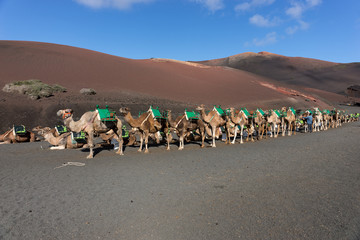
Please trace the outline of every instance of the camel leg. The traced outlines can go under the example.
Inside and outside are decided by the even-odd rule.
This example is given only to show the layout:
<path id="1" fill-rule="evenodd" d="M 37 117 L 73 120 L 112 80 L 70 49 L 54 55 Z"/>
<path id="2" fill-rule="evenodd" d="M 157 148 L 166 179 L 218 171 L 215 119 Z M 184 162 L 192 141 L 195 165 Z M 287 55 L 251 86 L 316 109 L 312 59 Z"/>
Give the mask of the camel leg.
<path id="1" fill-rule="evenodd" d="M 61 150 L 65 149 L 65 145 L 60 145 L 58 146 L 54 146 L 50 147 L 50 150 Z"/>
<path id="2" fill-rule="evenodd" d="M 202 132 L 201 130 L 201 135 L 202 141 L 201 148 L 204 148 L 205 146 L 204 142 L 205 140 L 205 128 Z"/>
<path id="3" fill-rule="evenodd" d="M 285 123 L 285 121 L 282 125 L 282 136 L 285 136 L 286 132 L 286 127 L 287 127 Z"/>
<path id="4" fill-rule="evenodd" d="M 142 152 L 143 143 L 144 141 L 144 137 L 145 133 L 140 133 L 140 148 L 139 146 L 138 152 Z"/>
<path id="5" fill-rule="evenodd" d="M 292 134 L 292 122 L 289 122 L 288 129 L 288 136 L 291 136 Z"/>
<path id="6" fill-rule="evenodd" d="M 277 138 L 280 130 L 280 128 L 275 122 L 274 127 L 274 138 Z M 277 132 L 276 130 L 277 128 Z"/>
<path id="7" fill-rule="evenodd" d="M 215 140 L 216 135 L 215 137 L 216 133 L 216 126 L 213 126 L 212 129 L 212 145 L 211 146 L 215 148 L 216 147 Z"/>
<path id="8" fill-rule="evenodd" d="M 170 132 L 168 132 L 167 134 L 166 132 L 167 146 L 167 150 L 170 150 L 170 143 L 172 139 L 172 136 Z"/>
<path id="9" fill-rule="evenodd" d="M 243 141 L 243 133 L 244 125 L 241 125 L 240 134 L 241 138 L 240 143 L 241 144 L 245 143 Z"/>
<path id="10" fill-rule="evenodd" d="M 116 134 L 115 133 L 115 137 L 114 135 L 115 139 L 119 142 L 119 148 L 117 152 L 116 153 L 116 154 L 123 155 L 124 155 L 123 150 L 123 138 L 119 136 Z"/>
<path id="11" fill-rule="evenodd" d="M 93 135 L 93 131 L 90 131 L 92 132 L 88 134 L 88 140 L 87 142 L 89 146 L 90 152 L 88 156 L 87 157 L 88 159 L 93 158 L 93 150 L 94 146 L 93 141 L 94 136 Z"/>
<path id="12" fill-rule="evenodd" d="M 236 139 L 238 130 L 236 125 L 235 124 L 235 128 L 234 132 L 235 130 L 233 141 L 232 140 L 231 144 L 235 144 Z"/>
<path id="13" fill-rule="evenodd" d="M 182 133 L 179 138 L 179 146 L 178 150 L 183 150 L 184 148 L 184 136 Z"/>
<path id="14" fill-rule="evenodd" d="M 148 142 L 149 134 L 147 131 L 145 134 L 145 152 L 143 153 L 149 153 L 148 146 Z"/>

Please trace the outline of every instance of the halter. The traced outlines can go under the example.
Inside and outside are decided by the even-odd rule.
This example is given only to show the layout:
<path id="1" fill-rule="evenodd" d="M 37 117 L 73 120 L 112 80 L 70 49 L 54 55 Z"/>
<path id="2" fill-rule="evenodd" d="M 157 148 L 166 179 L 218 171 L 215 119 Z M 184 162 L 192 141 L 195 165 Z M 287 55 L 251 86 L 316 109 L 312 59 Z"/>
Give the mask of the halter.
<path id="1" fill-rule="evenodd" d="M 62 118 L 65 119 L 69 118 L 72 114 L 72 113 L 67 111 L 66 109 L 63 114 Z"/>

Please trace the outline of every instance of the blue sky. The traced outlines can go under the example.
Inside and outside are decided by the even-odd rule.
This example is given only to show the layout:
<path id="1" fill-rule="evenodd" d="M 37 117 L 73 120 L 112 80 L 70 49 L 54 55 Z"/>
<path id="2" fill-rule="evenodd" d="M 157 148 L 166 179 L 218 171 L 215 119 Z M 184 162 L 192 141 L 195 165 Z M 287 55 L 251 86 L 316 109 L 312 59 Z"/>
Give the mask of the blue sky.
<path id="1" fill-rule="evenodd" d="M 155 57 L 182 60 L 204 60 L 220 58 L 245 52 L 255 52 L 266 51 L 288 56 L 307 57 L 336 62 L 360 62 L 360 0 L 187 0 L 0 0 L 0 40 L 23 40 L 56 43 L 84 48 L 133 59 L 143 59 Z"/>

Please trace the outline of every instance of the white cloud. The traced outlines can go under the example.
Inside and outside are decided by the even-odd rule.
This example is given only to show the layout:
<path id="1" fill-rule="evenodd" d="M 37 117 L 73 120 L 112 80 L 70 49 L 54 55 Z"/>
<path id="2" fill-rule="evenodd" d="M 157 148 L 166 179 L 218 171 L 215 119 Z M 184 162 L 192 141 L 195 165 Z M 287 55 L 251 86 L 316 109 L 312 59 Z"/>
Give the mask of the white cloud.
<path id="1" fill-rule="evenodd" d="M 271 20 L 262 16 L 263 15 L 255 14 L 257 15 L 252 16 L 249 20 L 250 23 L 260 27 L 270 27 L 275 26 L 281 21 L 276 17 L 272 19 Z"/>
<path id="2" fill-rule="evenodd" d="M 306 2 L 307 2 L 309 7 L 313 7 L 318 5 L 322 3 L 322 0 L 306 0 Z"/>
<path id="3" fill-rule="evenodd" d="M 235 7 L 235 11 L 245 11 L 255 7 L 261 6 L 270 5 L 276 1 L 274 0 L 252 0 L 236 5 Z"/>
<path id="4" fill-rule="evenodd" d="M 224 8 L 224 5 L 223 0 L 195 0 L 195 2 L 202 4 L 211 11 L 214 12 L 223 8 Z"/>
<path id="5" fill-rule="evenodd" d="M 258 46 L 263 46 L 276 43 L 277 41 L 277 33 L 275 32 L 270 32 L 272 33 L 268 33 L 263 39 L 256 39 L 258 38 L 253 39 L 251 43 L 247 42 L 246 41 L 245 46 L 249 46 L 253 45 Z"/>
<path id="6" fill-rule="evenodd" d="M 298 25 L 293 26 L 286 29 L 286 33 L 289 35 L 293 35 L 295 33 L 299 30 L 307 30 L 309 28 L 309 24 L 301 20 L 298 20 Z"/>
<path id="7" fill-rule="evenodd" d="M 154 0 L 74 0 L 77 2 L 84 5 L 89 6 L 87 7 L 98 8 L 111 7 L 120 9 L 122 10 L 130 8 L 133 4 L 140 3 L 145 3 L 153 1 Z"/>
<path id="8" fill-rule="evenodd" d="M 304 5 L 301 4 L 297 2 L 294 2 L 292 7 L 291 7 L 286 10 L 286 14 L 292 17 L 297 19 L 302 17 L 302 14 L 304 10 Z"/>
<path id="9" fill-rule="evenodd" d="M 322 2 L 322 0 L 305 0 L 305 2 L 295 1 L 294 0 L 291 4 L 292 6 L 286 10 L 286 14 L 296 19 L 301 19 L 303 13 L 309 9 L 316 6 L 321 4 Z"/>

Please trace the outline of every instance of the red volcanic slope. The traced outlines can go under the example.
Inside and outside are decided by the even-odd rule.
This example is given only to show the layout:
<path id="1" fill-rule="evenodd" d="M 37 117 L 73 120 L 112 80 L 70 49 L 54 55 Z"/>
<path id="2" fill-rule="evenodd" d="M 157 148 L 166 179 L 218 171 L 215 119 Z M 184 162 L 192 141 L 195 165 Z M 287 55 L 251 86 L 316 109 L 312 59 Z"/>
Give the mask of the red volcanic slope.
<path id="1" fill-rule="evenodd" d="M 360 85 L 360 63 L 355 63 L 343 64 L 302 57 L 290 57 L 264 52 L 258 53 L 244 53 L 224 58 L 199 62 L 211 66 L 226 66 L 250 72 L 273 80 L 279 83 L 291 85 L 294 87 L 305 87 L 343 94 L 347 88 L 352 85 Z"/>
<path id="2" fill-rule="evenodd" d="M 65 87 L 70 91 L 78 92 L 82 87 L 93 88 L 99 92 L 127 91 L 150 95 L 162 98 L 191 102 L 202 102 L 212 104 L 230 104 L 234 105 L 257 101 L 267 101 L 287 98 L 287 95 L 260 85 L 258 81 L 266 82 L 266 79 L 244 71 L 222 67 L 194 65 L 178 61 L 149 59 L 145 60 L 136 60 L 119 57 L 79 48 L 55 44 L 18 41 L 0 41 L 0 82 L 1 86 L 13 81 L 32 79 L 38 79 L 49 84 L 59 84 Z"/>

